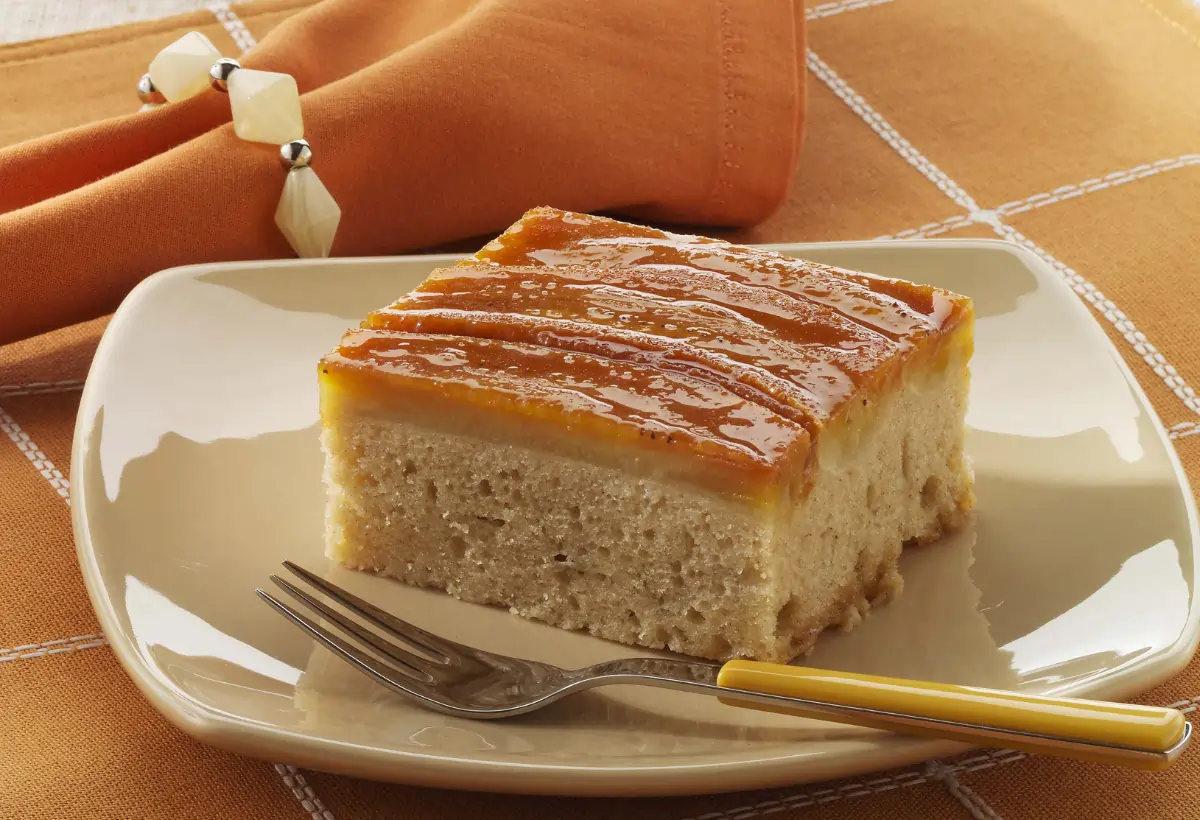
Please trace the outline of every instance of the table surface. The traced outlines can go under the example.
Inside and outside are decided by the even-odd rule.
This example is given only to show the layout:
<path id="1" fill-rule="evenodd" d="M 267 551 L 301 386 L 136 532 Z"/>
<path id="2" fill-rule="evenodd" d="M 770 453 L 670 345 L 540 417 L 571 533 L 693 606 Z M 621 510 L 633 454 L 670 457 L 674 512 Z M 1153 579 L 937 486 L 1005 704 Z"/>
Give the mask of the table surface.
<path id="1" fill-rule="evenodd" d="M 744 241 L 810 241 L 888 237 L 992 237 L 1034 249 L 1073 286 L 1124 355 L 1168 429 L 1194 486 L 1200 486 L 1200 348 L 1196 344 L 1200 246 L 1195 218 L 1200 197 L 1200 0 L 1026 0 L 1011 4 L 933 0 L 847 0 L 809 4 L 809 134 L 795 185 L 786 205 L 766 223 L 731 236 Z M 1168 774 L 1150 775 L 986 750 L 854 780 L 757 793 L 655 801 L 575 801 L 461 794 L 378 784 L 237 758 L 193 742 L 151 710 L 125 677 L 98 631 L 75 567 L 69 520 L 70 486 L 64 474 L 80 387 L 104 319 L 0 348 L 0 539 L 6 551 L 0 582 L 6 601 L 0 617 L 0 726 L 7 754 L 0 758 L 0 816 L 239 817 L 329 818 L 402 816 L 607 817 L 742 820 L 759 817 L 1194 817 L 1200 810 L 1200 752 L 1191 752 Z M 103 43 L 144 38 L 147 55 L 188 28 L 207 25 L 226 54 L 249 47 L 297 6 L 211 3 L 190 0 L 0 0 L 0 104 L 6 112 L 44 103 L 39 60 L 79 61 L 81 72 L 92 68 L 88 35 L 72 38 L 69 48 L 20 50 L 20 42 L 183 14 L 154 28 L 107 32 Z M 62 127 L 128 110 L 128 77 L 141 73 L 131 61 L 112 66 L 112 85 L 56 90 Z M 1200 694 L 1200 665 L 1140 698 L 1193 712 Z M 0 117 L 0 146 L 33 137 L 17 118 Z"/>

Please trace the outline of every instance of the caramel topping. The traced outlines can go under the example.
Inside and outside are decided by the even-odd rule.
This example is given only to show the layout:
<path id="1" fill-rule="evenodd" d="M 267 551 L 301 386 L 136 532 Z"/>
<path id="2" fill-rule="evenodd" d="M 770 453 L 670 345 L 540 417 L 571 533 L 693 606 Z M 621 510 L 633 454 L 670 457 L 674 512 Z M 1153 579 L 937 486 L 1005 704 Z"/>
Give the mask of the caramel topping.
<path id="1" fill-rule="evenodd" d="M 336 351 L 323 358 L 320 372 L 385 403 L 423 408 L 428 404 L 475 408 L 521 421 L 552 422 L 552 429 L 563 429 L 584 441 L 635 443 L 644 449 L 687 453 L 736 476 L 745 495 L 761 494 L 781 485 L 781 473 L 808 453 L 808 435 L 803 428 L 755 402 L 747 401 L 718 385 L 678 373 L 666 372 L 642 365 L 522 343 L 463 337 L 364 329 L 349 331 Z"/>
<path id="2" fill-rule="evenodd" d="M 436 271 L 415 292 L 367 319 L 371 326 L 513 339 L 653 363 L 661 368 L 685 368 L 692 371 L 697 363 L 711 375 L 719 375 L 737 393 L 737 384 L 752 385 L 758 401 L 766 391 L 775 401 L 772 407 L 813 429 L 868 380 L 878 377 L 881 365 L 893 357 L 902 344 L 805 300 L 800 300 L 768 288 L 743 285 L 709 272 L 671 268 L 506 268 L 479 266 Z"/>
<path id="3" fill-rule="evenodd" d="M 524 343 L 599 356 L 618 362 L 631 362 L 658 370 L 681 373 L 713 383 L 741 397 L 771 410 L 808 428 L 812 427 L 811 416 L 802 409 L 811 397 L 759 368 L 749 367 L 688 344 L 638 333 L 588 324 L 565 319 L 538 319 L 514 313 L 487 313 L 449 309 L 389 309 L 369 317 L 368 326 L 393 330 L 484 338 Z"/>
<path id="4" fill-rule="evenodd" d="M 583 264 L 602 267 L 669 266 L 721 273 L 734 282 L 771 288 L 821 305 L 868 328 L 898 339 L 927 335 L 960 316 L 959 304 L 964 300 L 930 286 L 847 271 L 754 248 L 739 246 L 715 239 L 671 233 L 594 216 L 569 213 L 550 208 L 536 208 L 474 256 L 476 260 L 506 266 L 542 265 L 552 267 Z"/>
<path id="5" fill-rule="evenodd" d="M 672 475 L 703 483 L 718 474 L 715 486 L 761 499 L 806 486 L 813 442 L 825 423 L 878 392 L 915 355 L 935 355 L 954 327 L 970 320 L 970 300 L 934 288 L 841 270 L 711 239 L 678 235 L 601 218 L 537 208 L 462 265 L 435 272 L 414 292 L 372 315 L 321 363 L 325 383 L 436 423 L 470 418 L 468 429 L 487 430 L 489 418 L 530 425 L 525 439 L 540 446 L 590 446 L 589 453 L 645 469 L 674 464 Z M 643 461 L 643 451 L 662 454 Z"/>

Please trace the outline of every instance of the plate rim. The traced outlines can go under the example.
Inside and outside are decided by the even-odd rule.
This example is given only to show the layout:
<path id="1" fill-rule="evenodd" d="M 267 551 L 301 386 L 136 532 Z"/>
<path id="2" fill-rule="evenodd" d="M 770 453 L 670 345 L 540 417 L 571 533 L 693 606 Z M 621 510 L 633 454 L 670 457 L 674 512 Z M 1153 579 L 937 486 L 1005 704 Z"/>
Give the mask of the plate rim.
<path id="1" fill-rule="evenodd" d="M 319 738 L 234 716 L 192 699 L 158 675 L 119 626 L 110 594 L 100 575 L 86 514 L 88 486 L 80 463 L 90 418 L 95 415 L 98 385 L 116 337 L 148 293 L 174 279 L 226 271 L 398 264 L 416 261 L 435 264 L 456 262 L 469 254 L 445 253 L 336 258 L 248 260 L 192 264 L 164 269 L 140 281 L 121 302 L 101 336 L 82 390 L 73 433 L 69 474 L 72 526 L 78 563 L 93 610 L 120 666 L 151 705 L 171 723 L 200 742 L 262 760 L 410 785 L 485 792 L 571 796 L 684 796 L 787 786 L 864 774 L 955 754 L 975 748 L 965 743 L 898 737 L 893 744 L 870 746 L 852 757 L 814 758 L 800 754 L 679 766 L 578 766 L 444 757 Z M 1017 258 L 1043 283 L 1069 291 L 1072 304 L 1097 327 L 1108 352 L 1140 402 L 1165 449 L 1184 502 L 1194 554 L 1200 547 L 1200 518 L 1187 474 L 1162 420 L 1118 348 L 1076 292 L 1038 256 L 1022 245 L 998 239 L 951 238 L 754 244 L 758 248 L 791 253 L 850 249 L 961 248 L 1004 253 Z M 1146 691 L 1173 677 L 1188 665 L 1200 642 L 1200 560 L 1193 560 L 1192 596 L 1186 622 L 1177 640 L 1154 657 L 1128 666 L 1142 671 L 1135 683 L 1127 673 L 1108 680 L 1103 696 L 1118 701 Z M 1060 694 L 1090 693 L 1097 689 L 1086 681 L 1066 687 Z"/>

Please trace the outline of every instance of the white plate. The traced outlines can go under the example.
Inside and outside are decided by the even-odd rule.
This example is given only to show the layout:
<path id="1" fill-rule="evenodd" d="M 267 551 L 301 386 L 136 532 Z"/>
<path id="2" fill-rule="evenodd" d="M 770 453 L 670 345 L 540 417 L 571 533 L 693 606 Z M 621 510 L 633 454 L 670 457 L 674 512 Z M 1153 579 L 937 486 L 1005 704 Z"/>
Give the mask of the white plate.
<path id="1" fill-rule="evenodd" d="M 754 788 L 848 775 L 956 751 L 957 745 L 738 709 L 698 696 L 621 686 L 577 696 L 533 716 L 501 722 L 473 722 L 442 717 L 407 704 L 315 646 L 253 595 L 285 558 L 325 571 L 333 580 L 430 629 L 481 647 L 575 666 L 637 651 L 329 565 L 322 556 L 323 493 L 317 427 L 316 361 L 360 317 L 398 297 L 452 257 L 220 264 L 169 270 L 148 279 L 127 298 L 103 337 L 82 397 L 72 463 L 75 531 L 81 567 L 97 614 L 121 663 L 152 703 L 177 725 L 203 741 L 249 755 L 365 777 L 447 787 L 560 794 L 675 794 Z M 824 636 L 808 665 L 981 685 L 1115 698 L 1147 690 L 1185 666 L 1197 643 L 1196 514 L 1185 476 L 1147 400 L 1099 326 L 1075 295 L 1033 255 L 1002 242 L 966 240 L 778 246 L 777 250 L 834 264 L 936 284 L 974 297 L 978 316 L 967 446 L 977 473 L 978 514 L 974 530 L 904 556 L 905 593 L 852 633 Z"/>

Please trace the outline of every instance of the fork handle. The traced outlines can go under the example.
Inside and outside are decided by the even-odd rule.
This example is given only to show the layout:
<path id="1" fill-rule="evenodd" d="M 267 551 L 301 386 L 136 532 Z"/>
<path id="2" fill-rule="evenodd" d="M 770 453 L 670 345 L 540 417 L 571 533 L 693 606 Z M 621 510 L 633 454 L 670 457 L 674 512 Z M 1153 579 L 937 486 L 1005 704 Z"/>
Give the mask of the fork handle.
<path id="1" fill-rule="evenodd" d="M 1000 747 L 1150 770 L 1167 769 L 1187 744 L 1191 728 L 1180 711 L 1176 709 L 1055 697 L 740 660 L 725 663 L 716 680 L 722 689 L 739 690 L 739 695 L 719 695 L 720 701 L 731 705 L 953 740 L 980 746 Z"/>

